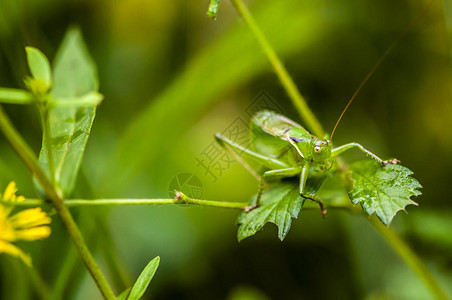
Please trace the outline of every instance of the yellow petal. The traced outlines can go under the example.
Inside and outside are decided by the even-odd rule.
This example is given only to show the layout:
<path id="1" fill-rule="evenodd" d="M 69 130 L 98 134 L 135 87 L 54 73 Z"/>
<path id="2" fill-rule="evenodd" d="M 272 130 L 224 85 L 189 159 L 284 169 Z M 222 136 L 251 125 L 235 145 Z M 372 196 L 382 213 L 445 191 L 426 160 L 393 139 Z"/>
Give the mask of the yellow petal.
<path id="1" fill-rule="evenodd" d="M 5 201 L 9 201 L 14 197 L 16 192 L 17 192 L 16 183 L 13 181 L 11 181 L 6 188 L 4 193 L 3 196 L 3 200 Z"/>
<path id="2" fill-rule="evenodd" d="M 4 205 L 0 204 L 0 218 L 2 218 L 6 220 L 9 214 L 10 214 L 14 207 L 13 205 Z"/>
<path id="3" fill-rule="evenodd" d="M 51 234 L 51 231 L 50 227 L 46 226 L 42 226 L 38 227 L 35 227 L 27 229 L 17 230 L 15 232 L 15 240 L 24 240 L 29 241 L 46 238 L 47 237 Z"/>
<path id="4" fill-rule="evenodd" d="M 29 266 L 31 266 L 31 260 L 30 256 L 26 255 L 22 250 L 15 246 L 9 243 L 0 240 L 0 253 L 4 253 L 21 258 L 24 262 L 26 264 Z"/>
<path id="5" fill-rule="evenodd" d="M 5 220 L 6 220 L 10 210 L 6 207 L 0 204 L 0 222 L 5 222 Z"/>
<path id="6" fill-rule="evenodd" d="M 15 240 L 15 231 L 11 228 L 10 224 L 6 223 L 0 223 L 0 241 L 10 242 Z"/>
<path id="7" fill-rule="evenodd" d="M 30 209 L 24 210 L 10 217 L 9 221 L 12 227 L 18 229 L 23 228 L 27 228 L 35 226 L 46 225 L 51 223 L 51 218 L 47 216 L 47 214 L 40 209 L 42 208 L 34 208 Z"/>

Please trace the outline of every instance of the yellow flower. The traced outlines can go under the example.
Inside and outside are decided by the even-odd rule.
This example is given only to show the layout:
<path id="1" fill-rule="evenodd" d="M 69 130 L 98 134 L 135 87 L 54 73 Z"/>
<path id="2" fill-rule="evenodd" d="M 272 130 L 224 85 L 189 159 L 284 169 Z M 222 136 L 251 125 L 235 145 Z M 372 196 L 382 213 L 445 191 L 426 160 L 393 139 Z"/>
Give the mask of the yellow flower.
<path id="1" fill-rule="evenodd" d="M 16 196 L 17 189 L 15 182 L 10 182 L 7 187 L 3 195 L 0 195 L 0 200 L 4 202 L 0 204 L 0 253 L 6 253 L 21 258 L 27 265 L 31 266 L 31 258 L 20 249 L 11 243 L 19 240 L 32 241 L 48 237 L 51 232 L 50 226 L 45 226 L 51 223 L 51 218 L 39 208 L 27 209 L 13 215 L 10 214 L 14 207 L 13 202 L 22 202 L 26 199 L 22 196 Z M 10 206 L 7 202 L 11 202 Z"/>

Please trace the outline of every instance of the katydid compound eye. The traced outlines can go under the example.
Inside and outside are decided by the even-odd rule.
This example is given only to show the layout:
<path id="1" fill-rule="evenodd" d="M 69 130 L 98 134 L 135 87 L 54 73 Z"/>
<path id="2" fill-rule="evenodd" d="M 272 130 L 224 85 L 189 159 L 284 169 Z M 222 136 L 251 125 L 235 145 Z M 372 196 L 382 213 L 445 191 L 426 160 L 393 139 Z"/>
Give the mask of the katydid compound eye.
<path id="1" fill-rule="evenodd" d="M 316 146 L 315 145 L 314 150 L 316 153 L 320 153 L 321 151 L 321 150 L 320 146 Z"/>

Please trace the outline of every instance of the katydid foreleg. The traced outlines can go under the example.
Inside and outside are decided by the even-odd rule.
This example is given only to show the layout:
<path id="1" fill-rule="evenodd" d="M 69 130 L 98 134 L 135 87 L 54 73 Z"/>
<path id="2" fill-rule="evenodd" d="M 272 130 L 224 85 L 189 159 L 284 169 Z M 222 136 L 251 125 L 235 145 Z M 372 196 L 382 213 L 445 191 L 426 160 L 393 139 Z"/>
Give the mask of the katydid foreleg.
<path id="1" fill-rule="evenodd" d="M 319 204 L 321 210 L 321 214 L 325 217 L 325 216 L 327 212 L 322 201 L 314 196 L 305 192 L 306 183 L 308 178 L 309 172 L 311 165 L 311 163 L 306 161 L 303 166 L 301 170 L 300 178 L 300 182 L 299 186 L 300 196 L 306 199 L 312 200 L 313 201 Z"/>
<path id="2" fill-rule="evenodd" d="M 396 164 L 400 162 L 400 161 L 396 159 L 388 160 L 383 160 L 373 153 L 365 148 L 361 145 L 357 143 L 350 143 L 338 147 L 331 150 L 331 157 L 334 157 L 341 154 L 346 151 L 351 149 L 355 147 L 358 148 L 365 153 L 380 163 L 384 165 L 391 164 Z"/>

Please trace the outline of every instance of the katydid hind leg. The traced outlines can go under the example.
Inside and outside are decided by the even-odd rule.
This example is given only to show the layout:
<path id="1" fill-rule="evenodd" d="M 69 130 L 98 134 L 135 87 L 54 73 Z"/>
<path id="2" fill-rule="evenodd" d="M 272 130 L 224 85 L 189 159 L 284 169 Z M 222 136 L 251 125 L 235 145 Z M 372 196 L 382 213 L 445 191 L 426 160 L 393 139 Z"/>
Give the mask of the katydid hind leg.
<path id="1" fill-rule="evenodd" d="M 308 177 L 309 173 L 310 165 L 309 163 L 305 163 L 301 171 L 300 178 L 300 184 L 299 186 L 300 196 L 306 199 L 308 199 L 315 202 L 319 205 L 321 212 L 321 213 L 324 218 L 327 212 L 327 211 L 324 207 L 323 201 L 322 201 L 314 196 L 309 194 L 305 192 L 306 184 Z"/>
<path id="2" fill-rule="evenodd" d="M 215 137 L 218 143 L 221 147 L 235 158 L 248 172 L 260 182 L 261 181 L 261 177 L 256 170 L 241 157 L 238 153 L 233 150 L 233 146 L 226 140 L 221 136 L 218 133 Z"/>
<path id="3" fill-rule="evenodd" d="M 215 136 L 216 141 L 223 147 L 225 148 L 227 147 L 237 151 L 237 152 L 246 156 L 269 169 L 275 169 L 273 170 L 289 168 L 287 164 L 277 159 L 267 156 L 260 154 L 245 147 L 236 143 L 221 135 L 217 133 Z"/>

